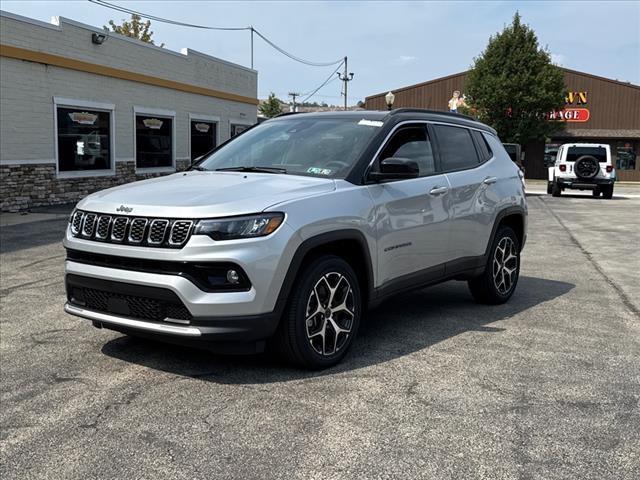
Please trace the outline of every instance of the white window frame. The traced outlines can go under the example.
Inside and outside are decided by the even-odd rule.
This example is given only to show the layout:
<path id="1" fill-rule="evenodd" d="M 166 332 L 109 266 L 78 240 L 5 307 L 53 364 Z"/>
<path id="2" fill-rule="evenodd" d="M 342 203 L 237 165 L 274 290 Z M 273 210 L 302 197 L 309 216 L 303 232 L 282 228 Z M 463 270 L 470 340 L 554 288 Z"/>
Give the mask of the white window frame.
<path id="1" fill-rule="evenodd" d="M 231 128 L 232 124 L 237 125 L 244 125 L 250 127 L 254 125 L 256 123 L 244 118 L 230 118 L 229 121 L 229 129 L 228 131 L 229 135 L 229 139 L 232 138 L 231 133 Z"/>
<path id="2" fill-rule="evenodd" d="M 133 137 L 134 165 L 136 174 L 176 172 L 176 112 L 174 111 L 150 108 L 139 106 L 133 106 Z M 138 167 L 137 162 L 137 134 L 136 119 L 137 115 L 151 116 L 163 118 L 172 118 L 172 165 L 168 167 Z"/>
<path id="3" fill-rule="evenodd" d="M 216 147 L 220 146 L 220 125 L 221 121 L 219 116 L 214 116 L 202 114 L 192 113 L 188 113 L 188 158 L 191 163 L 191 156 L 191 125 L 192 121 L 200 121 L 211 122 L 216 123 L 216 139 L 215 137 Z"/>
<path id="4" fill-rule="evenodd" d="M 115 137 L 116 133 L 115 124 L 115 105 L 113 104 L 53 96 L 53 102 L 54 132 L 54 156 L 56 168 L 56 178 L 62 179 L 69 178 L 97 177 L 104 176 L 115 176 L 116 170 Z M 110 123 L 109 127 L 110 145 L 110 169 L 89 170 L 60 171 L 58 141 L 58 130 L 57 111 L 59 107 L 66 108 L 76 108 L 107 112 L 110 113 Z"/>

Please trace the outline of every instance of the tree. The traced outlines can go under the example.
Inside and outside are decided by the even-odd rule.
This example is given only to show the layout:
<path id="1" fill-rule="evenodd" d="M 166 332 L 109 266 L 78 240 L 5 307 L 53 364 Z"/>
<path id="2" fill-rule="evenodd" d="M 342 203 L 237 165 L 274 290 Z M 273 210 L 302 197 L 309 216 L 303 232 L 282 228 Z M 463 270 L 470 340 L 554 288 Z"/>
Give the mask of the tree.
<path id="1" fill-rule="evenodd" d="M 261 114 L 268 118 L 271 118 L 282 113 L 281 104 L 282 102 L 278 99 L 274 93 L 271 93 L 268 98 L 268 99 L 261 103 L 259 110 Z"/>
<path id="2" fill-rule="evenodd" d="M 465 97 L 466 109 L 481 120 L 495 128 L 503 142 L 526 144 L 528 141 L 542 140 L 564 127 L 563 123 L 546 119 L 549 111 L 563 108 L 565 100 L 565 84 L 562 70 L 553 64 L 548 51 L 539 47 L 538 41 L 534 31 L 528 25 L 521 23 L 521 16 L 516 12 L 511 24 L 495 36 L 490 37 L 488 46 L 475 61 L 465 83 Z"/>
<path id="3" fill-rule="evenodd" d="M 113 20 L 109 20 L 109 26 L 111 27 L 111 31 L 131 38 L 135 38 L 147 43 L 156 45 L 152 39 L 154 32 L 150 30 L 151 23 L 149 19 L 145 22 L 142 22 L 141 17 L 132 13 L 130 21 L 122 20 L 122 25 L 117 25 Z M 103 26 L 105 30 L 109 31 L 109 27 Z M 164 42 L 159 46 L 164 48 Z"/>

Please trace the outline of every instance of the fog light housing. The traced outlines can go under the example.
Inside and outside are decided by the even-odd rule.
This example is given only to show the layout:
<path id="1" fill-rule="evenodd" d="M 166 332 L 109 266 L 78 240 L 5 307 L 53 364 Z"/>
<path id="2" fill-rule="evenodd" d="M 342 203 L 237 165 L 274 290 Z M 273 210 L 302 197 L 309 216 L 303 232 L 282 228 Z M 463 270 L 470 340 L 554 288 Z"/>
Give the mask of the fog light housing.
<path id="1" fill-rule="evenodd" d="M 231 269 L 227 271 L 226 276 L 227 282 L 228 282 L 235 285 L 240 283 L 240 277 L 239 273 L 235 270 Z"/>

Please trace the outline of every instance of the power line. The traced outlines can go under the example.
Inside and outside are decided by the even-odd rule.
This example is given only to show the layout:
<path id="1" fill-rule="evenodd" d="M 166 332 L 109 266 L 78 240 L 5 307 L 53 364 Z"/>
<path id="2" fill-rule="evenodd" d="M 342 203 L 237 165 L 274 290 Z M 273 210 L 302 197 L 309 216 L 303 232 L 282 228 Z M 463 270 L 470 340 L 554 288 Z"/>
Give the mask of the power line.
<path id="1" fill-rule="evenodd" d="M 313 62 L 294 55 L 286 51 L 271 41 L 264 35 L 252 26 L 242 27 L 216 27 L 187 23 L 173 20 L 148 14 L 110 3 L 104 0 L 88 0 L 89 2 L 124 13 L 135 15 L 155 21 L 174 25 L 208 30 L 227 31 L 250 31 L 252 36 L 252 69 L 253 67 L 253 34 L 257 35 L 270 46 L 279 52 L 293 60 L 311 66 L 323 67 L 326 66 L 332 66 L 342 62 L 342 59 L 332 62 Z"/>
<path id="2" fill-rule="evenodd" d="M 344 58 L 339 65 L 337 67 L 322 84 L 318 87 L 306 97 L 305 98 L 301 103 L 305 103 L 306 102 L 322 88 L 331 82 L 336 80 L 338 77 L 333 76 L 337 73 L 344 62 Z"/>

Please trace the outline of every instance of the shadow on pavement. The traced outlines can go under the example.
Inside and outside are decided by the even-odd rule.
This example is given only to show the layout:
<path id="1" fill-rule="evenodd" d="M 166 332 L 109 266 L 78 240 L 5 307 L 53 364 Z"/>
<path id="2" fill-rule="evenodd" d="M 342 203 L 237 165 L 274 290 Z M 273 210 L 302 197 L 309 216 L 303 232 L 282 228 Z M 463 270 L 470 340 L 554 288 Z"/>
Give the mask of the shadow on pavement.
<path id="1" fill-rule="evenodd" d="M 569 292 L 575 285 L 564 282 L 524 276 L 520 278 L 518 288 L 508 304 L 497 306 L 476 305 L 467 289 L 465 282 L 451 282 L 397 297 L 369 313 L 351 350 L 342 363 L 333 368 L 318 372 L 293 369 L 267 354 L 248 356 L 219 356 L 206 351 L 191 349 L 125 336 L 110 341 L 103 346 L 102 352 L 108 356 L 147 367 L 179 375 L 225 384 L 259 384 L 303 379 L 349 371 L 386 362 L 426 348 L 465 332 L 474 331 L 500 334 L 505 328 L 492 327 L 488 324 L 508 318 L 537 305 L 554 299 Z"/>
<path id="2" fill-rule="evenodd" d="M 49 220 L 44 220 L 20 224 L 3 226 L 0 229 L 0 253 L 9 253 L 29 248 L 37 247 L 54 243 L 61 243 L 65 234 L 65 230 L 67 226 L 68 220 L 66 217 Z"/>

